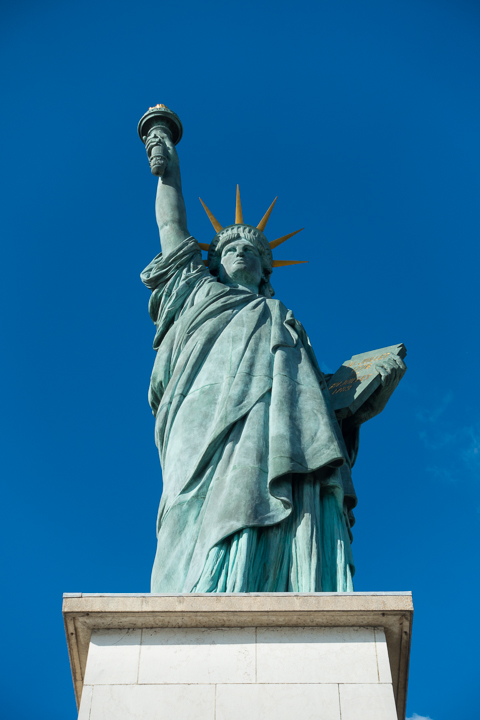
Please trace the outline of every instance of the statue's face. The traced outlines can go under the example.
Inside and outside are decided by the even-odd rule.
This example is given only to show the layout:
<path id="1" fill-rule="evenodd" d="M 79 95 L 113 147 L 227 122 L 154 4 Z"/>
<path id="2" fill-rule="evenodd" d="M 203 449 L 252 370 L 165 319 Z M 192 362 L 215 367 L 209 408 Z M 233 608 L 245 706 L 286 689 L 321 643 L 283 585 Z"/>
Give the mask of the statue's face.
<path id="1" fill-rule="evenodd" d="M 220 281 L 229 284 L 239 284 L 251 288 L 255 288 L 257 293 L 262 277 L 262 266 L 260 254 L 256 246 L 247 240 L 240 239 L 231 242 L 223 249 L 220 263 L 219 276 Z"/>

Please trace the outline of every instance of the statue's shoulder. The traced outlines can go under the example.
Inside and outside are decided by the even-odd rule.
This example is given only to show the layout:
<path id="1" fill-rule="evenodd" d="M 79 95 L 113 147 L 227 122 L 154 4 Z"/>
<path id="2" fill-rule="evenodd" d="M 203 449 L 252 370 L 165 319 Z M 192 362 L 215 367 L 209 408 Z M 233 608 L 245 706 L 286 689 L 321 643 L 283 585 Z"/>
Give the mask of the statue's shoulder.
<path id="1" fill-rule="evenodd" d="M 285 318 L 294 318 L 293 312 L 280 300 L 276 298 L 265 298 L 265 300 L 271 309 L 276 312 L 281 314 Z"/>

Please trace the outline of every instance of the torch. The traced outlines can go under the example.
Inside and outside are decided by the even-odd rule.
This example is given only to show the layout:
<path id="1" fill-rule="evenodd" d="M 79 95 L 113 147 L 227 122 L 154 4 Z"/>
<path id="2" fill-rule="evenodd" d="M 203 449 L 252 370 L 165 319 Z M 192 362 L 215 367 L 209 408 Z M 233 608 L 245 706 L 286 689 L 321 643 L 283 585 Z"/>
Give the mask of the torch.
<path id="1" fill-rule="evenodd" d="M 167 164 L 167 155 L 162 137 L 162 133 L 167 134 L 175 145 L 181 140 L 183 133 L 183 126 L 178 116 L 163 104 L 159 104 L 151 108 L 143 115 L 138 124 L 138 133 L 141 140 L 145 144 L 152 174 L 160 177 L 164 174 Z"/>

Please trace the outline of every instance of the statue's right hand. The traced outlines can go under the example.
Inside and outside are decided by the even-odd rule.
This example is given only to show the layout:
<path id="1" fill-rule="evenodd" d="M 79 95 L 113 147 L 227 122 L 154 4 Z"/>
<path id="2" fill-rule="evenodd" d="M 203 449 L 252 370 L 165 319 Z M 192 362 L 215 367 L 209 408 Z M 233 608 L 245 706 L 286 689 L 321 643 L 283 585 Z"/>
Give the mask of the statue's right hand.
<path id="1" fill-rule="evenodd" d="M 169 170 L 174 172 L 176 167 L 178 167 L 178 158 L 175 147 L 168 133 L 159 126 L 154 126 L 150 131 L 145 139 L 145 146 L 152 174 L 161 177 Z"/>

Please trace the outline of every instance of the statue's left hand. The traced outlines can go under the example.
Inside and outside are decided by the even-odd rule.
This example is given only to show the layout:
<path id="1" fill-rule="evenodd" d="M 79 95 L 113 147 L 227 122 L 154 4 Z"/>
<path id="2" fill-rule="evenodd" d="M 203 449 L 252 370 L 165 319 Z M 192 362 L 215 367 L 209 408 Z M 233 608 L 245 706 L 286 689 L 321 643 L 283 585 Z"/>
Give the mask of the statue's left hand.
<path id="1" fill-rule="evenodd" d="M 354 425 L 358 426 L 363 423 L 379 414 L 385 407 L 388 401 L 407 369 L 405 364 L 401 358 L 395 355 L 389 357 L 376 363 L 374 367 L 380 373 L 381 379 L 381 385 L 374 391 L 370 397 L 349 420 Z"/>

